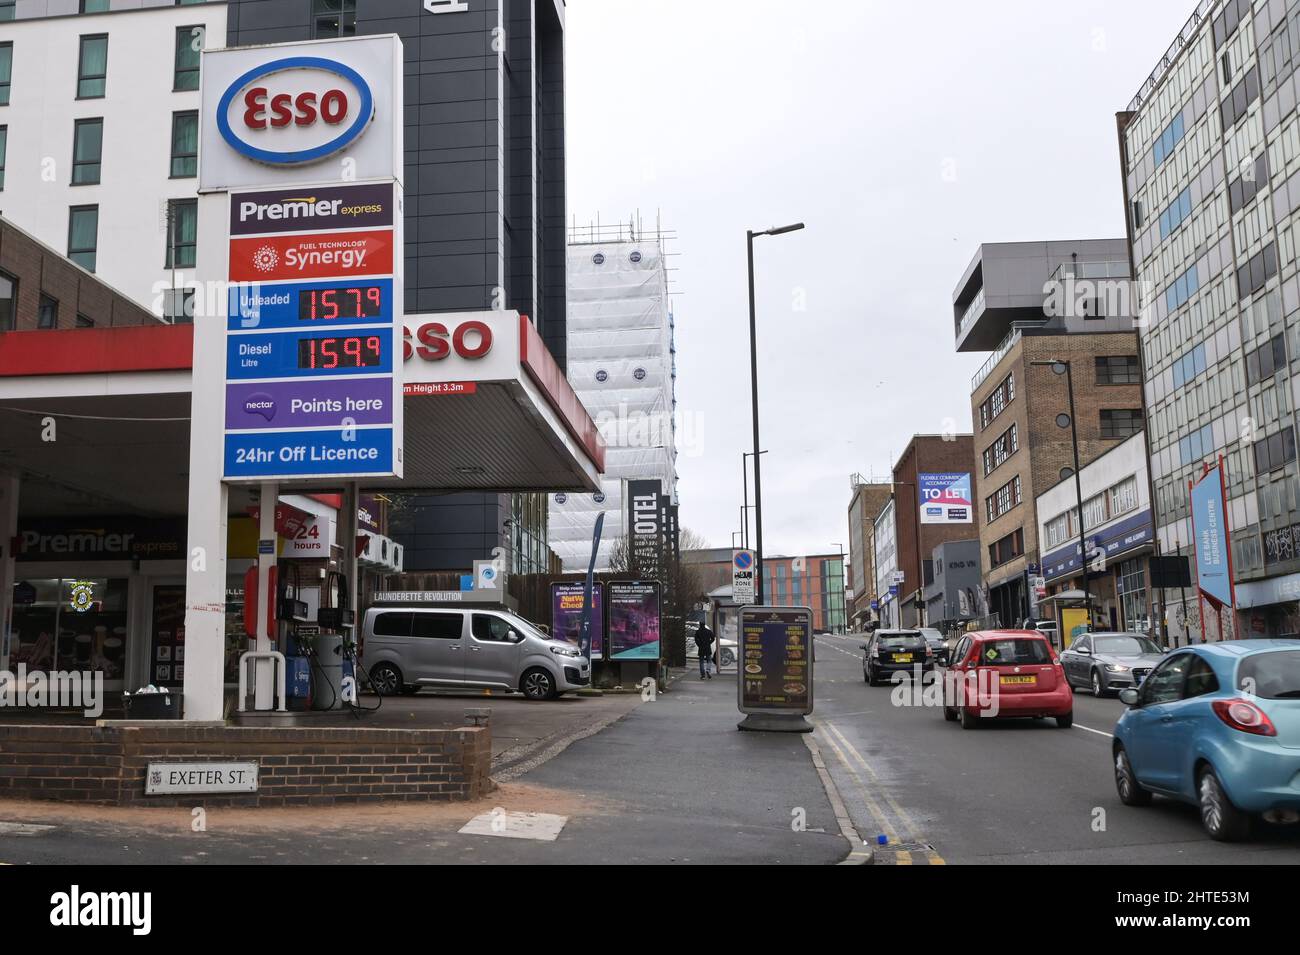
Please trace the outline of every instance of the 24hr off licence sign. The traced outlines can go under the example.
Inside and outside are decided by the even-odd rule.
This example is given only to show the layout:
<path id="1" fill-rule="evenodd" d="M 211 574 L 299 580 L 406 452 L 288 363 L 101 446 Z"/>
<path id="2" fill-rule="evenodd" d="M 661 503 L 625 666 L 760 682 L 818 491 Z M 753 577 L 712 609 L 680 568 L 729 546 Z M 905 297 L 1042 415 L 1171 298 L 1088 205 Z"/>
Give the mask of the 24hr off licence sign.
<path id="1" fill-rule="evenodd" d="M 741 658 L 739 662 L 739 710 L 744 713 L 776 711 L 808 715 L 813 710 L 812 613 L 806 608 L 747 607 L 740 610 Z"/>
<path id="2" fill-rule="evenodd" d="M 250 480 L 287 477 L 346 476 L 385 476 L 400 472 L 393 430 L 400 414 L 400 386 L 394 384 L 399 347 L 400 305 L 394 273 L 395 221 L 399 198 L 395 183 L 231 193 L 231 231 L 264 230 L 264 234 L 236 234 L 229 239 L 231 292 L 226 341 L 225 478 Z M 285 229 L 327 229 L 351 223 L 366 228 L 286 234 Z"/>

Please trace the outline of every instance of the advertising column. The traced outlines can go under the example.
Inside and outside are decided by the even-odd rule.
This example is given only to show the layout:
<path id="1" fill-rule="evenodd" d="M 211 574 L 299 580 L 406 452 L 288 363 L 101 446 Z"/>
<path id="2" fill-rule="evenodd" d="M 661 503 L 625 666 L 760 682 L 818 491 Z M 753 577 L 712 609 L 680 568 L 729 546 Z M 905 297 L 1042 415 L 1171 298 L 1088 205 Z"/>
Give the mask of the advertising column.
<path id="1" fill-rule="evenodd" d="M 397 350 L 402 322 L 402 60 L 400 39 L 387 35 L 203 52 L 201 67 L 199 277 L 205 303 L 219 297 L 218 321 L 196 308 L 186 620 L 185 718 L 220 719 L 224 646 L 225 530 L 229 483 L 258 483 L 262 501 L 257 605 L 268 606 L 270 577 L 275 561 L 273 514 L 281 483 L 346 486 L 359 479 L 402 477 L 402 384 Z M 256 706 L 269 709 L 269 669 L 259 663 Z M 258 613 L 257 651 L 271 650 L 266 613 Z"/>

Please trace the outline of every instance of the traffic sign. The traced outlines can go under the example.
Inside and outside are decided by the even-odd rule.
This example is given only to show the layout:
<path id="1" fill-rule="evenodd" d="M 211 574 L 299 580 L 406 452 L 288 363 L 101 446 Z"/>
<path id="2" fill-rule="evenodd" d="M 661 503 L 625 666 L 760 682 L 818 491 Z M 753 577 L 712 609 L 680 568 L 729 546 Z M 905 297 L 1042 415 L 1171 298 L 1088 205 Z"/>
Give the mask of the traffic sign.
<path id="1" fill-rule="evenodd" d="M 747 549 L 733 550 L 732 565 L 732 575 L 733 601 L 739 605 L 748 605 L 756 602 L 755 589 L 755 552 Z"/>

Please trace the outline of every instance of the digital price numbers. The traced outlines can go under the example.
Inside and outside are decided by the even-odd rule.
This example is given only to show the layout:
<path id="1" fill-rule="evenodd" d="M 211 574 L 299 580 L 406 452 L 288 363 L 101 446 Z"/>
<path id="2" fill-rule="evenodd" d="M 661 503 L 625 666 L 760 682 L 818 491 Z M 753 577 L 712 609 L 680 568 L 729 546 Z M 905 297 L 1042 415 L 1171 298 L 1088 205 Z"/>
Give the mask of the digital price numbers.
<path id="1" fill-rule="evenodd" d="M 355 336 L 315 337 L 300 339 L 298 343 L 298 368 L 303 369 L 319 370 L 364 368 L 382 365 L 382 337 L 375 335 L 357 335 Z"/>
<path id="2" fill-rule="evenodd" d="M 298 293 L 298 317 L 300 321 L 326 321 L 376 318 L 384 315 L 383 289 L 377 285 L 365 285 L 315 289 L 304 289 Z"/>

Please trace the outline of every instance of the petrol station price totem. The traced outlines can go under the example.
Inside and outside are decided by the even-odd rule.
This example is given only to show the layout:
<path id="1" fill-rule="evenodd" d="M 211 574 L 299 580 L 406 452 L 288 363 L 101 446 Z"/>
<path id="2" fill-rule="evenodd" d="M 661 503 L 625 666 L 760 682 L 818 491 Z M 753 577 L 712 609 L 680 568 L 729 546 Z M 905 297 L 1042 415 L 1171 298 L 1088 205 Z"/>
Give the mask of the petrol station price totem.
<path id="1" fill-rule="evenodd" d="M 402 477 L 402 186 L 402 57 L 399 37 L 386 35 L 203 52 L 200 148 L 199 280 L 205 294 L 220 283 L 225 307 L 217 323 L 196 316 L 189 541 L 207 544 L 207 561 L 220 567 L 187 573 L 187 629 L 192 642 L 212 640 L 216 569 L 224 581 L 224 527 L 231 484 L 260 484 L 258 606 L 268 607 L 270 572 L 276 561 L 272 503 L 283 488 L 356 491 L 360 479 L 390 480 Z M 221 703 L 206 651 L 199 675 L 193 645 L 186 674 L 186 718 L 213 719 Z M 268 708 L 269 679 L 261 662 L 257 663 L 257 709 Z M 355 531 L 355 496 L 340 514 L 341 541 Z M 273 625 L 260 613 L 256 650 L 270 651 Z"/>

